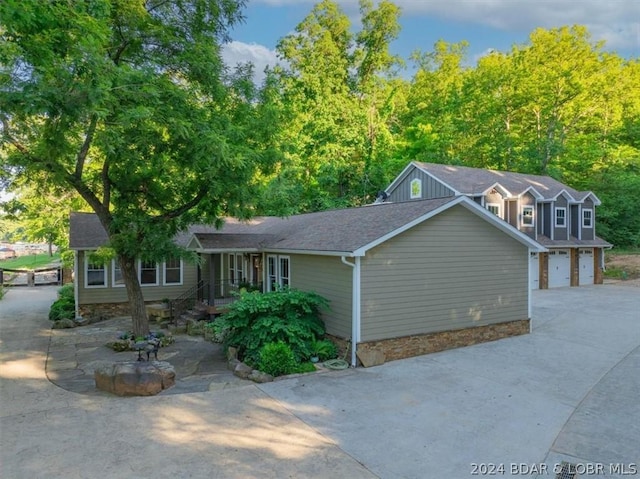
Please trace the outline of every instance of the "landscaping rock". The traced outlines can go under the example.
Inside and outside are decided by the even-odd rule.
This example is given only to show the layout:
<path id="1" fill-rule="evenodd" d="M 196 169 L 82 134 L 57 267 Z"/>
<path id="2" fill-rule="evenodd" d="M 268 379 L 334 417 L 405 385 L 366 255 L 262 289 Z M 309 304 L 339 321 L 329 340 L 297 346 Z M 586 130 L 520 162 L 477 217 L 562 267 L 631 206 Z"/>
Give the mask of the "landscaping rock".
<path id="1" fill-rule="evenodd" d="M 253 368 L 252 368 L 241 362 L 235 367 L 234 371 L 234 375 L 243 379 L 247 379 L 252 372 L 253 372 Z"/>
<path id="2" fill-rule="evenodd" d="M 242 362 L 237 359 L 230 359 L 228 362 L 227 366 L 230 371 L 234 371 L 237 366 Z"/>
<path id="3" fill-rule="evenodd" d="M 94 371 L 95 384 L 98 389 L 120 396 L 148 396 L 157 394 L 163 390 L 172 387 L 175 383 L 175 370 L 171 364 L 163 361 L 130 361 L 102 365 Z"/>
<path id="4" fill-rule="evenodd" d="M 61 319 L 59 320 L 54 322 L 52 326 L 52 329 L 65 329 L 72 328 L 76 327 L 76 323 L 74 320 L 68 319 Z"/>
<path id="5" fill-rule="evenodd" d="M 227 356 L 228 360 L 232 360 L 237 359 L 238 352 L 237 348 L 233 347 L 228 347 L 227 352 Z"/>
<path id="6" fill-rule="evenodd" d="M 357 356 L 360 361 L 364 367 L 370 367 L 379 365 L 384 364 L 385 360 L 385 356 L 384 352 L 377 350 L 370 350 L 366 351 L 357 351 Z"/>
<path id="7" fill-rule="evenodd" d="M 254 370 L 249 374 L 250 375 L 246 378 L 257 383 L 263 383 L 272 382 L 274 379 L 274 377 L 266 373 L 262 372 L 258 370 Z"/>

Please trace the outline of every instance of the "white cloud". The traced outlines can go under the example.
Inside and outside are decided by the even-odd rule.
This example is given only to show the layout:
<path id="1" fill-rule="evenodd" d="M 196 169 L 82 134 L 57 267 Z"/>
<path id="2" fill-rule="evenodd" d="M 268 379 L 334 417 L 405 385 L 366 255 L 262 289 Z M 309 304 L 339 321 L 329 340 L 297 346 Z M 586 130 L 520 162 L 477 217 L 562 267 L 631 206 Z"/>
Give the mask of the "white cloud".
<path id="1" fill-rule="evenodd" d="M 226 65 L 232 67 L 240 63 L 246 63 L 251 62 L 254 66 L 254 77 L 257 84 L 261 84 L 265 77 L 264 71 L 267 66 L 272 67 L 279 63 L 275 50 L 271 50 L 264 46 L 255 43 L 249 44 L 237 41 L 233 41 L 224 45 L 222 49 L 222 58 Z"/>
<path id="2" fill-rule="evenodd" d="M 605 40 L 609 48 L 640 48 L 640 2 L 636 0 L 610 0 L 606 2 L 601 0 L 504 0 L 394 0 L 396 4 L 402 8 L 404 16 L 431 15 L 451 20 L 483 25 L 506 31 L 531 31 L 537 27 L 549 28 L 575 24 L 586 25 L 595 40 Z"/>

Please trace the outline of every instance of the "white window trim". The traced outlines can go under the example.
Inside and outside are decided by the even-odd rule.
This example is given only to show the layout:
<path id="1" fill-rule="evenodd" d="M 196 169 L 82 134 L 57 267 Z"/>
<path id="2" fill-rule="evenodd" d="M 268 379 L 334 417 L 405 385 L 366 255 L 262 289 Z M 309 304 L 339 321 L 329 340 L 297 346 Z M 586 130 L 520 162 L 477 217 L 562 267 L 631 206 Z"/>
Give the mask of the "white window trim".
<path id="1" fill-rule="evenodd" d="M 582 228 L 589 228 L 589 229 L 593 228 L 594 218 L 593 209 L 588 208 L 590 209 L 582 209 Z M 585 225 L 585 212 L 589 212 L 590 214 L 590 225 Z"/>
<path id="2" fill-rule="evenodd" d="M 227 259 L 228 283 L 238 285 L 244 280 L 245 276 L 245 272 L 244 255 L 241 253 L 228 253 Z M 231 266 L 231 260 L 233 257 L 233 269 Z M 241 266 L 238 269 L 238 263 Z M 231 273 L 233 270 L 233 276 Z M 239 278 L 238 273 L 240 273 Z"/>
<path id="3" fill-rule="evenodd" d="M 521 220 L 521 226 L 526 227 L 534 227 L 535 225 L 535 210 L 534 206 L 530 205 L 523 205 L 522 207 Z M 531 223 L 525 223 L 525 214 L 524 216 L 525 210 L 530 210 L 531 212 Z"/>
<path id="4" fill-rule="evenodd" d="M 88 285 L 88 267 L 90 263 L 89 255 L 90 257 L 90 252 L 87 252 L 84 258 L 84 287 L 88 289 L 106 288 L 108 287 L 107 278 L 107 267 L 104 263 L 102 266 L 103 272 L 103 284 L 99 285 Z"/>
<path id="5" fill-rule="evenodd" d="M 496 216 L 501 217 L 502 209 L 500 204 L 498 203 L 487 203 L 485 207 L 486 207 L 486 209 L 490 211 L 490 208 L 493 207 L 497 208 L 497 213 L 495 213 Z"/>
<path id="6" fill-rule="evenodd" d="M 556 207 L 554 210 L 554 224 L 556 228 L 566 228 L 567 226 L 567 208 L 565 207 Z M 558 212 L 563 210 L 564 214 L 563 221 L 564 219 L 564 224 L 559 224 L 558 221 Z"/>
<path id="7" fill-rule="evenodd" d="M 112 281 L 112 287 L 117 288 L 125 287 L 124 280 L 121 284 L 117 284 L 116 281 L 116 274 L 115 274 L 117 266 L 117 260 L 113 259 L 115 260 L 112 260 L 112 267 L 111 269 L 112 273 L 111 277 Z M 121 267 L 120 270 L 121 272 Z"/>
<path id="8" fill-rule="evenodd" d="M 280 287 L 283 287 L 283 278 L 281 268 L 281 260 L 286 259 L 288 264 L 288 277 L 287 275 L 288 283 L 287 287 L 291 287 L 291 261 L 290 256 L 286 255 L 267 255 L 267 265 L 265 269 L 266 281 L 266 291 L 275 291 L 272 287 L 270 270 L 269 269 L 269 264 L 270 260 L 274 260 L 275 272 L 275 279 L 274 283 Z"/>
<path id="9" fill-rule="evenodd" d="M 410 183 L 410 198 L 413 199 L 417 199 L 422 198 L 422 183 L 421 179 L 417 178 L 414 178 Z M 415 194 L 414 191 L 414 185 L 417 185 L 417 191 Z"/>
<path id="10" fill-rule="evenodd" d="M 180 273 L 180 281 L 178 282 L 167 282 L 167 265 L 166 260 L 163 264 L 163 285 L 166 286 L 178 286 L 183 285 L 184 279 L 184 264 L 182 259 L 180 259 L 179 267 Z"/>
<path id="11" fill-rule="evenodd" d="M 137 264 L 138 268 L 137 272 L 138 274 L 138 280 L 140 284 L 141 287 L 149 287 L 158 286 L 159 284 L 159 264 L 155 263 L 156 276 L 156 280 L 155 283 L 142 283 L 142 261 L 138 260 Z"/>
<path id="12" fill-rule="evenodd" d="M 278 283 L 280 287 L 284 287 L 283 280 L 284 276 L 283 275 L 281 265 L 283 260 L 286 260 L 287 264 L 287 274 L 286 278 L 288 282 L 286 287 L 290 287 L 291 283 L 291 262 L 289 256 L 282 256 L 278 255 Z"/>

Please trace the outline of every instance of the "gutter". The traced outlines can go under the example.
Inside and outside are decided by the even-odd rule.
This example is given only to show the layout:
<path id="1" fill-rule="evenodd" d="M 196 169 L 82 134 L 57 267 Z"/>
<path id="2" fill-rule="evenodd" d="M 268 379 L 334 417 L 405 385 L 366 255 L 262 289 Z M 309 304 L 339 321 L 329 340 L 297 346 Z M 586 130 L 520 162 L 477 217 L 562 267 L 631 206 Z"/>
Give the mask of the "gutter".
<path id="1" fill-rule="evenodd" d="M 360 315 L 361 311 L 360 304 L 360 257 L 354 257 L 354 263 L 348 262 L 345 256 L 341 256 L 341 262 L 346 265 L 352 268 L 352 311 L 351 360 L 351 367 L 356 367 L 357 363 L 356 351 L 357 345 L 360 339 Z"/>

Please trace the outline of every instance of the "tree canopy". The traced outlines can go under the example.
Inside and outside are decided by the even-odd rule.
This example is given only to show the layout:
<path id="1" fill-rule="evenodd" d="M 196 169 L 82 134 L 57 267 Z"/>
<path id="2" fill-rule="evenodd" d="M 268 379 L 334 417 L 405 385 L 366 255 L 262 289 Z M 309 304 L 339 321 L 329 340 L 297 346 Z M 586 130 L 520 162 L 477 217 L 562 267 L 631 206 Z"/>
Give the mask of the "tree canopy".
<path id="1" fill-rule="evenodd" d="M 252 85 L 250 68 L 240 67 L 230 72 L 221 61 L 220 46 L 232 26 L 241 20 L 242 0 L 98 0 L 90 2 L 42 2 L 38 0 L 8 0 L 1 3 L 0 91 L 3 167 L 10 177 L 46 178 L 50 183 L 75 190 L 99 217 L 122 270 L 129 297 L 136 335 L 148 332 L 148 324 L 135 268 L 136 259 L 156 260 L 182 254 L 171 241 L 176 233 L 195 221 L 214 223 L 227 215 L 242 217 L 252 214 L 252 187 L 257 170 L 268 169 L 272 156 L 268 138 L 275 123 L 263 121 L 259 90 Z"/>

